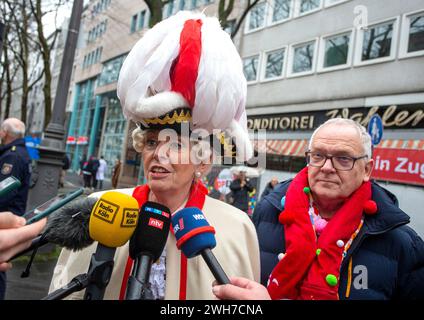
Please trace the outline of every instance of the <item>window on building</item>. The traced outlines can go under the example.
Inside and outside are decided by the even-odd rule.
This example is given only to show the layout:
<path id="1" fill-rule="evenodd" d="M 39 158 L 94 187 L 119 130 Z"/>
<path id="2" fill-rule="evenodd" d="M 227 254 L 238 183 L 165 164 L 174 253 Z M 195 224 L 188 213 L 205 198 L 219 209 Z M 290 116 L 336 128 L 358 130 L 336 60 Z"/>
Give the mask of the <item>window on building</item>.
<path id="1" fill-rule="evenodd" d="M 344 65 L 348 63 L 349 50 L 349 46 L 351 38 L 351 33 L 341 35 L 333 36 L 324 39 L 324 46 L 325 50 L 323 67 L 326 68 L 337 66 Z"/>
<path id="2" fill-rule="evenodd" d="M 270 79 L 274 78 L 281 77 L 283 73 L 283 68 L 285 56 L 285 49 L 280 49 L 282 50 L 277 50 L 266 54 L 266 60 L 265 79 Z"/>
<path id="3" fill-rule="evenodd" d="M 321 0 L 300 0 L 300 3 L 299 14 L 304 14 L 309 12 L 315 10 L 319 9 L 321 5 Z"/>
<path id="4" fill-rule="evenodd" d="M 260 28 L 264 26 L 265 25 L 266 15 L 266 2 L 261 2 L 257 4 L 250 10 L 249 15 L 249 17 L 248 30 L 252 30 Z"/>
<path id="5" fill-rule="evenodd" d="M 164 5 L 163 10 L 163 18 L 167 18 L 171 16 L 173 12 L 174 6 L 174 0 L 172 0 Z"/>
<path id="6" fill-rule="evenodd" d="M 197 0 L 191 0 L 191 9 L 194 9 L 198 7 L 199 5 L 199 1 Z"/>
<path id="7" fill-rule="evenodd" d="M 116 82 L 118 79 L 119 73 L 126 55 L 122 55 L 106 62 L 103 64 L 103 68 L 98 81 L 99 86 L 101 86 L 112 83 Z"/>
<path id="8" fill-rule="evenodd" d="M 300 73 L 312 71 L 313 67 L 315 46 L 315 41 L 297 46 L 293 48 L 293 56 L 292 73 Z"/>
<path id="9" fill-rule="evenodd" d="M 118 98 L 114 97 L 109 99 L 108 107 L 107 110 L 106 121 L 101 150 L 101 154 L 104 155 L 105 160 L 110 164 L 114 164 L 116 159 L 121 159 L 122 149 L 125 144 L 125 127 L 126 121 L 123 115 L 121 107 Z M 109 165 L 106 175 L 110 177 L 113 165 Z"/>
<path id="10" fill-rule="evenodd" d="M 179 10 L 185 10 L 186 6 L 186 0 L 180 0 L 179 5 Z"/>
<path id="11" fill-rule="evenodd" d="M 409 17 L 409 27 L 408 44 L 408 48 L 407 52 L 410 53 L 424 50 L 424 13 L 421 13 L 421 14 Z"/>
<path id="12" fill-rule="evenodd" d="M 255 56 L 246 58 L 243 59 L 243 66 L 244 72 L 246 79 L 248 82 L 257 80 L 258 69 L 259 59 L 259 54 Z"/>
<path id="13" fill-rule="evenodd" d="M 290 16 L 291 8 L 293 0 L 274 0 L 273 4 L 272 21 L 272 22 L 276 22 L 285 20 L 289 18 Z"/>
<path id="14" fill-rule="evenodd" d="M 140 30 L 144 28 L 146 14 L 146 10 L 144 10 L 139 13 L 138 28 Z"/>
<path id="15" fill-rule="evenodd" d="M 137 20 L 137 16 L 139 15 L 135 14 L 137 15 L 133 15 L 131 19 L 130 32 L 132 33 L 136 31 Z"/>
<path id="16" fill-rule="evenodd" d="M 392 40 L 393 38 L 394 22 L 392 21 L 370 27 L 366 30 L 363 31 L 362 59 L 364 61 L 387 57 L 391 56 Z"/>
<path id="17" fill-rule="evenodd" d="M 327 6 L 331 6 L 336 4 L 348 1 L 349 0 L 326 0 L 326 1 L 325 5 Z"/>

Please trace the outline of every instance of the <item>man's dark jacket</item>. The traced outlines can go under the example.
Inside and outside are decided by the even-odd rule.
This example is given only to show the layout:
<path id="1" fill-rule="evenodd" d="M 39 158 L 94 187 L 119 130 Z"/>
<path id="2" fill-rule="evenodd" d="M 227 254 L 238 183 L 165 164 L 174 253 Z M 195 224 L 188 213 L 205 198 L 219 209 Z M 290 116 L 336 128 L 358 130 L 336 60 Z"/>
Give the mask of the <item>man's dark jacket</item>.
<path id="1" fill-rule="evenodd" d="M 341 265 L 339 292 L 340 299 L 424 299 L 424 241 L 407 225 L 411 219 L 398 207 L 398 201 L 394 195 L 377 184 L 372 182 L 372 199 L 377 203 L 378 211 L 376 215 L 365 215 L 364 225 L 354 241 Z M 282 210 L 280 199 L 285 195 L 291 180 L 277 185 L 271 193 L 258 203 L 253 214 L 253 220 L 259 237 L 261 265 L 261 282 L 265 285 L 271 272 L 278 262 L 278 253 L 285 253 L 284 229 L 278 220 L 279 215 Z M 352 274 L 350 292 L 347 297 L 349 261 L 352 257 Z"/>
<path id="2" fill-rule="evenodd" d="M 253 191 L 254 188 L 251 185 L 247 179 L 245 184 L 242 188 L 240 179 L 236 179 L 230 184 L 230 188 L 232 192 L 233 201 L 232 205 L 241 210 L 247 212 L 248 208 L 248 203 L 249 197 L 248 193 Z"/>
<path id="3" fill-rule="evenodd" d="M 0 147 L 0 181 L 12 176 L 16 178 L 20 181 L 21 185 L 20 187 L 0 197 L 0 212 L 5 211 L 10 211 L 17 215 L 21 216 L 25 213 L 31 174 L 31 169 L 30 167 L 31 161 L 25 145 L 25 140 L 22 138 Z"/>

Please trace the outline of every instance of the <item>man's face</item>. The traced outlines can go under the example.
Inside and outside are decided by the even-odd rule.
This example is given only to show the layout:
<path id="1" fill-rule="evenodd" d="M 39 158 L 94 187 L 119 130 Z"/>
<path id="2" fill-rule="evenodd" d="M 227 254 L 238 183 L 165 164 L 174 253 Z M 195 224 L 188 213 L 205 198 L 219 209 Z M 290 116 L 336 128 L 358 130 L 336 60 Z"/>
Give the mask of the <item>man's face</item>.
<path id="1" fill-rule="evenodd" d="M 360 187 L 362 183 L 369 180 L 371 174 L 373 163 L 372 159 L 365 158 L 356 161 L 352 170 L 348 171 L 335 170 L 330 159 L 327 159 L 325 163 L 321 168 L 310 166 L 308 168 L 308 181 L 314 195 L 320 201 L 342 201 L 349 197 L 354 191 Z M 312 142 L 310 151 L 317 152 L 324 155 L 339 156 L 360 157 L 365 155 L 360 137 L 355 128 L 347 126 L 333 125 L 328 125 L 319 130 L 316 134 Z"/>

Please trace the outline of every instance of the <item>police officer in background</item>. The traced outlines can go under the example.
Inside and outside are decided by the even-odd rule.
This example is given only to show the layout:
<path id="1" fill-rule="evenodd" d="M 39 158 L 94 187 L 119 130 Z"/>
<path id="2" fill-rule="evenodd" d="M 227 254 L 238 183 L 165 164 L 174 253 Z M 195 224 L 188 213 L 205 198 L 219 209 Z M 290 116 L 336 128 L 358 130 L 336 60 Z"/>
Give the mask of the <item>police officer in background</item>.
<path id="1" fill-rule="evenodd" d="M 12 176 L 16 177 L 22 184 L 19 188 L 10 192 L 6 195 L 0 197 L 0 214 L 5 211 L 9 211 L 16 215 L 21 216 L 25 213 L 30 181 L 30 165 L 31 161 L 25 145 L 24 135 L 25 133 L 25 124 L 17 118 L 9 118 L 4 120 L 0 127 L 0 137 L 1 141 L 0 152 L 0 181 Z M 6 287 L 6 274 L 0 271 L 0 300 L 3 299 Z"/>

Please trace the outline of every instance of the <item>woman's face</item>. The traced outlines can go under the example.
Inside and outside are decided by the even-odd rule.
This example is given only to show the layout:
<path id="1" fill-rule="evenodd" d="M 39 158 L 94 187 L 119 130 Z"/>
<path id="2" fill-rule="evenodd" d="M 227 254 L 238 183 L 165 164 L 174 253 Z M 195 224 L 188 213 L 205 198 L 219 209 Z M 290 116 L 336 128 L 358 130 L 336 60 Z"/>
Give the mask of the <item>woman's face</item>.
<path id="1" fill-rule="evenodd" d="M 165 193 L 174 192 L 181 192 L 189 189 L 194 178 L 196 167 L 187 156 L 190 152 L 190 142 L 188 138 L 180 137 L 163 141 L 159 137 L 159 131 L 155 130 L 148 130 L 145 135 L 145 141 L 142 155 L 145 173 L 150 189 L 157 195 L 161 192 Z"/>

